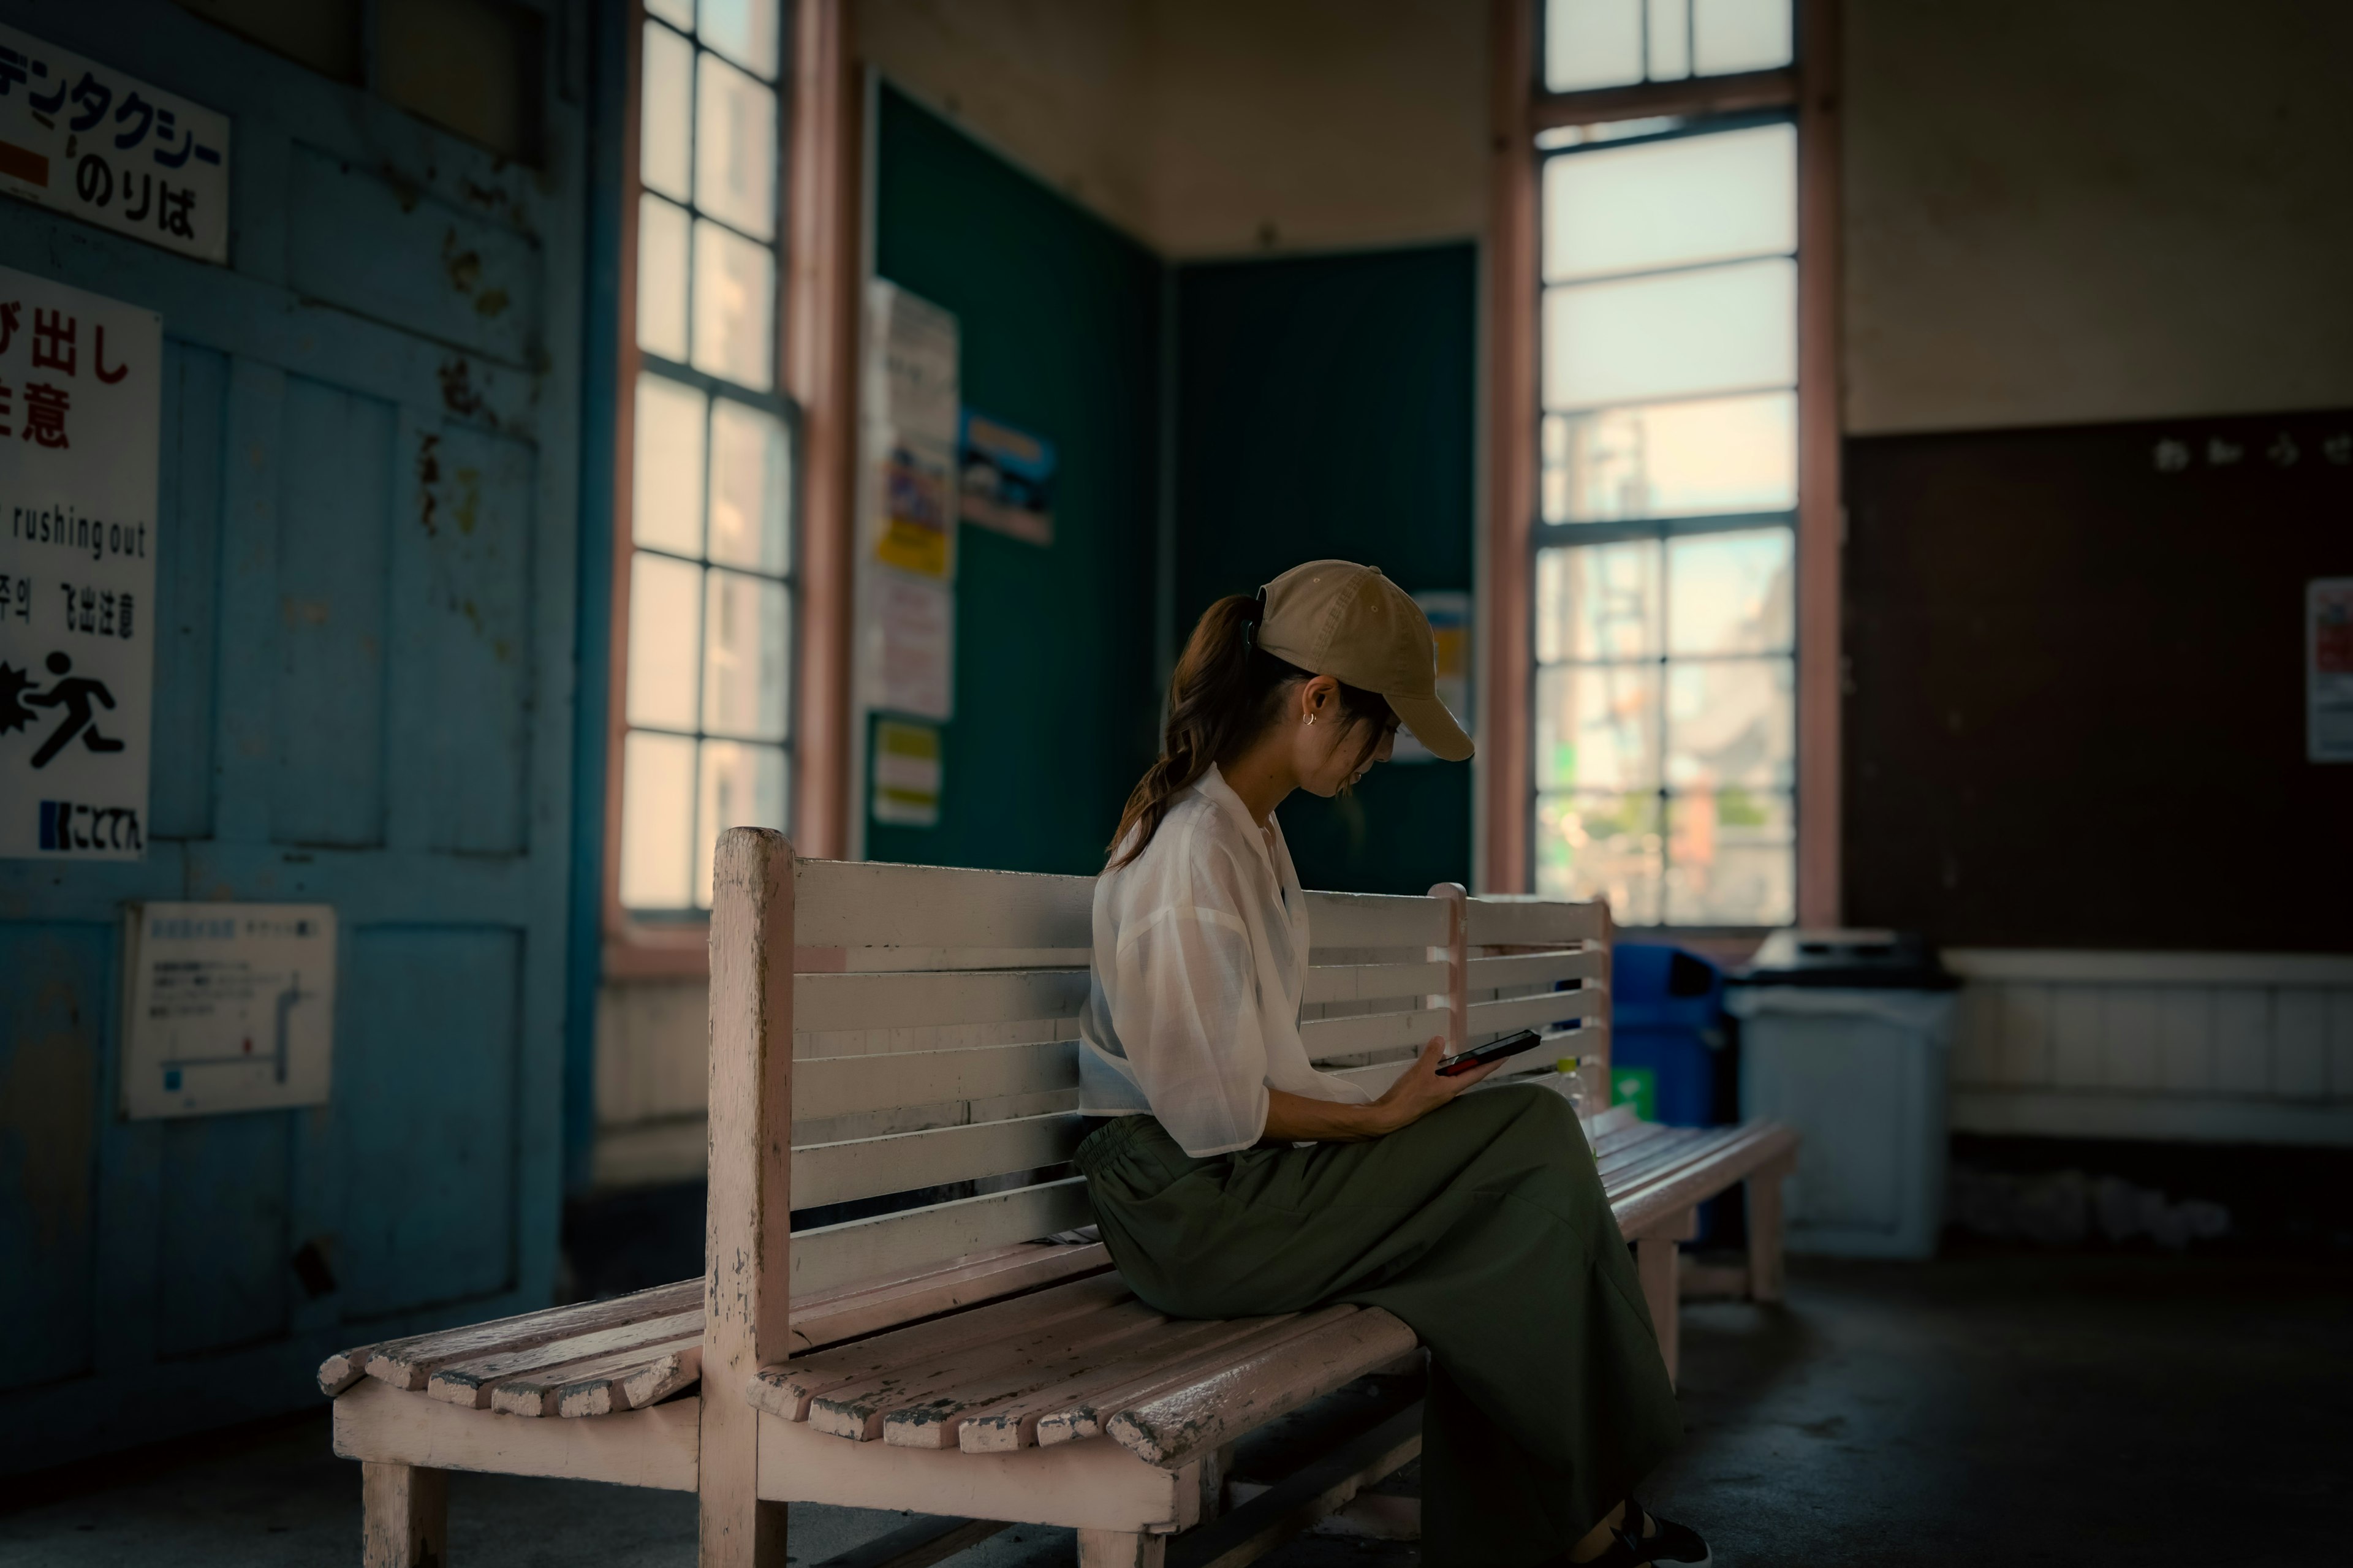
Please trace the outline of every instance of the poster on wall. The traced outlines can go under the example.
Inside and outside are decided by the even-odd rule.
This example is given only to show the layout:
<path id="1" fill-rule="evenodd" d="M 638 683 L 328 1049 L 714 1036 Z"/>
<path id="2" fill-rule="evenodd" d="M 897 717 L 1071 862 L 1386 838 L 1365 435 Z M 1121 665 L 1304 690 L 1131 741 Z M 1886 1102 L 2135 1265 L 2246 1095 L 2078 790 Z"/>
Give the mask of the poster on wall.
<path id="1" fill-rule="evenodd" d="M 135 860 L 142 858 L 147 830 L 155 603 L 162 330 L 157 314 L 30 275 L 0 268 L 0 507 L 8 516 L 0 542 L 0 858 Z"/>
<path id="2" fill-rule="evenodd" d="M 2307 754 L 2312 763 L 2353 763 L 2353 577 L 2313 580 L 2307 585 L 2306 623 Z"/>
<path id="3" fill-rule="evenodd" d="M 871 283 L 864 424 L 871 474 L 869 532 L 872 560 L 885 567 L 938 582 L 953 581 L 957 516 L 956 451 L 959 408 L 957 321 L 952 314 L 883 280 Z"/>
<path id="4" fill-rule="evenodd" d="M 864 625 L 867 708 L 943 721 L 953 717 L 953 678 L 955 635 L 954 590 L 944 584 L 877 573 L 867 582 Z"/>
<path id="5" fill-rule="evenodd" d="M 317 905 L 160 902 L 131 905 L 124 914 L 125 1028 L 121 1078 L 123 1114 L 134 1121 L 324 1103 L 329 1098 L 335 994 L 336 918 L 332 906 Z"/>
<path id="6" fill-rule="evenodd" d="M 1038 545 L 1050 547 L 1053 542 L 1052 495 L 1057 457 L 1052 443 L 965 408 L 962 415 L 960 495 L 962 521 Z"/>
<path id="7" fill-rule="evenodd" d="M 230 122 L 226 116 L 10 27 L 0 26 L 0 191 L 176 252 L 224 265 L 228 261 Z"/>
<path id="8" fill-rule="evenodd" d="M 1436 659 L 1435 694 L 1468 733 L 1473 729 L 1474 718 L 1471 706 L 1471 639 L 1472 597 L 1467 592 L 1432 591 L 1412 595 L 1431 626 Z M 1435 756 L 1409 731 L 1401 729 L 1395 739 L 1392 761 L 1399 763 L 1434 762 Z"/>
<path id="9" fill-rule="evenodd" d="M 936 726 L 884 719 L 875 722 L 871 770 L 871 815 L 877 823 L 921 828 L 936 827 L 939 824 L 943 777 L 941 731 Z"/>

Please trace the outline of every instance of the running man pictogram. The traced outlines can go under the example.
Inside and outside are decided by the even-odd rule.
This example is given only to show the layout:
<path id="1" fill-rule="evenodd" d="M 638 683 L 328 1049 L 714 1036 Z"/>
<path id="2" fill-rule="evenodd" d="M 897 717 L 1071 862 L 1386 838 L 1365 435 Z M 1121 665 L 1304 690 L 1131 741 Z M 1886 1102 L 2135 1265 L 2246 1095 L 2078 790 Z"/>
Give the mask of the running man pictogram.
<path id="1" fill-rule="evenodd" d="M 104 682 L 85 677 L 68 678 L 72 660 L 62 650 L 50 652 L 46 660 L 47 669 L 58 679 L 47 690 L 25 693 L 18 700 L 24 705 L 58 708 L 63 710 L 63 721 L 30 761 L 36 769 L 44 767 L 79 733 L 88 751 L 100 753 L 123 751 L 124 742 L 101 735 L 96 725 L 92 700 L 111 710 L 117 705 Z"/>

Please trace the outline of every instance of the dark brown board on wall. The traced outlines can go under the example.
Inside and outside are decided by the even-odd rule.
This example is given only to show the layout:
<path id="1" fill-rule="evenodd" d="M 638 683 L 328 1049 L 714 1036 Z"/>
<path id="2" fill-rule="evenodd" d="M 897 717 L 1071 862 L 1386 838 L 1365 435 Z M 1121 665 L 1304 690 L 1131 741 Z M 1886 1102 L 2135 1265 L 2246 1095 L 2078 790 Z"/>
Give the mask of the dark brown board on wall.
<path id="1" fill-rule="evenodd" d="M 2353 765 L 2306 762 L 2304 607 L 2308 579 L 2353 575 L 2353 412 L 1858 439 L 1846 444 L 1844 874 L 1848 921 L 1922 930 L 1945 945 L 2300 952 L 2353 949 Z"/>

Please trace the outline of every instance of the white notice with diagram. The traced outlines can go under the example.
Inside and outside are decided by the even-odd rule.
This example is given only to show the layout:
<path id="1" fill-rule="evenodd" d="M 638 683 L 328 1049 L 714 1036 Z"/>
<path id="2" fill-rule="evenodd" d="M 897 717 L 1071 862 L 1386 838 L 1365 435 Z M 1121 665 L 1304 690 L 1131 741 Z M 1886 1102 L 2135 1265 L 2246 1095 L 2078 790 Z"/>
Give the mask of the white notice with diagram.
<path id="1" fill-rule="evenodd" d="M 162 331 L 157 314 L 24 273 L 0 268 L 0 858 L 134 860 L 143 858 L 147 830 L 155 605 Z"/>
<path id="2" fill-rule="evenodd" d="M 129 905 L 124 921 L 125 1016 L 121 1079 L 124 1114 L 134 1121 L 323 1103 L 329 1099 L 335 985 L 336 920 L 332 906 L 206 902 Z"/>

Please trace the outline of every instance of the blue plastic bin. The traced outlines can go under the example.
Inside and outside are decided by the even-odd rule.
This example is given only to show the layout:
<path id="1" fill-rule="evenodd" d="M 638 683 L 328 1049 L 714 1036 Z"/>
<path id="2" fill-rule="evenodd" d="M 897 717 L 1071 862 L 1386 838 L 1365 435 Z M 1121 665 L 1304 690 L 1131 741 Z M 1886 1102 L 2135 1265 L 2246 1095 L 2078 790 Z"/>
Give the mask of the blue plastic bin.
<path id="1" fill-rule="evenodd" d="M 1634 1103 L 1642 1118 L 1677 1126 L 1709 1126 L 1719 1122 L 1715 1110 L 1715 1052 L 1722 1041 L 1724 983 L 1722 973 L 1705 959 L 1673 946 L 1620 942 L 1615 949 L 1612 975 L 1611 1101 Z"/>

